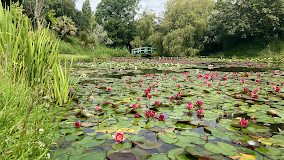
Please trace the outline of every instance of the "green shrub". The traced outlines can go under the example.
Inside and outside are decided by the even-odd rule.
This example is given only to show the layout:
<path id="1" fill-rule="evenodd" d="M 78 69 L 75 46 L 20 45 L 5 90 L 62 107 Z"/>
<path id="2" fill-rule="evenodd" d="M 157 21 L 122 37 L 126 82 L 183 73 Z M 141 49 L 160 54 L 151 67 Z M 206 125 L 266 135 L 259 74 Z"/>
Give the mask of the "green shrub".
<path id="1" fill-rule="evenodd" d="M 159 57 L 161 55 L 157 52 L 154 52 L 150 55 L 153 57 Z"/>

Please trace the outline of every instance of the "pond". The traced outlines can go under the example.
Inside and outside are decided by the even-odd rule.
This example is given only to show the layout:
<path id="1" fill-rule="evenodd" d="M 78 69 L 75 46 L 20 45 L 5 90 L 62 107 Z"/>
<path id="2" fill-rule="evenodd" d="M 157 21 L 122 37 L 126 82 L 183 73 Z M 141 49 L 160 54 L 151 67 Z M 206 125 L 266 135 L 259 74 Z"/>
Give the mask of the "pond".
<path id="1" fill-rule="evenodd" d="M 284 69 L 282 65 L 260 64 L 248 62 L 210 60 L 176 59 L 151 59 L 122 58 L 118 59 L 102 60 L 96 62 L 75 64 L 72 75 L 76 80 L 81 74 L 85 75 L 76 86 L 77 92 L 63 119 L 55 137 L 59 140 L 65 135 L 64 140 L 60 143 L 55 159 L 81 159 L 85 160 L 92 159 L 151 159 L 155 160 L 166 159 L 239 159 L 284 159 L 284 128 L 283 123 L 284 113 L 283 109 Z M 57 113 L 61 113 L 66 109 L 60 106 Z"/>

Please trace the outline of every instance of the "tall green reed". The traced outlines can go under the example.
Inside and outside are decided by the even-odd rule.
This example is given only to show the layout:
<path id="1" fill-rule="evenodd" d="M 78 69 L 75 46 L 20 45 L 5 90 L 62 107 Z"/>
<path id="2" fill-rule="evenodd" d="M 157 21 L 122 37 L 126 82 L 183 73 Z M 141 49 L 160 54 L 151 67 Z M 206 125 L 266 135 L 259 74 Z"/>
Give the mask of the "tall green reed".
<path id="1" fill-rule="evenodd" d="M 0 4 L 0 119 L 1 123 L 0 128 L 0 159 L 37 159 L 48 158 L 49 148 L 53 141 L 54 134 L 58 126 L 58 122 L 54 122 L 56 109 L 57 104 L 51 104 L 43 100 L 44 95 L 49 97 L 50 90 L 56 90 L 56 94 L 61 96 L 60 91 L 65 95 L 69 92 L 70 85 L 69 81 L 70 73 L 68 75 L 66 69 L 66 64 L 64 73 L 57 55 L 58 41 L 49 30 L 43 27 L 39 29 L 34 29 L 31 21 L 27 16 L 22 13 L 23 8 L 17 4 L 13 4 L 10 9 L 4 9 Z M 64 104 L 66 101 L 66 96 L 60 98 Z M 54 77 L 58 77 L 58 81 L 54 83 Z M 53 85 L 57 82 L 57 86 Z"/>
<path id="2" fill-rule="evenodd" d="M 52 36 L 51 32 L 46 28 L 34 29 L 31 21 L 27 16 L 22 13 L 23 7 L 16 5 L 12 5 L 9 12 L 9 9 L 4 9 L 0 5 L 0 52 L 1 54 L 0 59 L 2 66 L 7 72 L 12 73 L 14 79 L 19 79 L 24 78 L 28 86 L 33 86 L 35 85 L 45 87 L 48 83 L 45 79 L 46 76 L 48 76 L 48 71 L 53 67 L 54 63 L 57 58 L 57 54 L 58 40 Z"/>

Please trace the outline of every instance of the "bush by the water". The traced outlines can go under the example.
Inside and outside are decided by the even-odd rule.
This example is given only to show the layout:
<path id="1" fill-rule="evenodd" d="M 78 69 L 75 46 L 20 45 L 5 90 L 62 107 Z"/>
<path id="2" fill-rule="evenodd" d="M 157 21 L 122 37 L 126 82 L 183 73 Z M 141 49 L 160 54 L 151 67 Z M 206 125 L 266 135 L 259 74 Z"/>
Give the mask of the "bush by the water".
<path id="1" fill-rule="evenodd" d="M 63 55 L 65 56 L 60 56 L 64 59 L 70 60 L 73 55 L 74 57 L 74 61 L 85 59 L 93 60 L 95 58 L 101 58 L 120 57 L 130 57 L 131 55 L 127 48 L 111 48 L 104 46 L 97 46 L 96 49 L 87 48 L 83 47 L 79 39 L 69 36 L 66 37 L 66 42 L 64 41 L 60 41 L 59 44 L 59 54 Z"/>

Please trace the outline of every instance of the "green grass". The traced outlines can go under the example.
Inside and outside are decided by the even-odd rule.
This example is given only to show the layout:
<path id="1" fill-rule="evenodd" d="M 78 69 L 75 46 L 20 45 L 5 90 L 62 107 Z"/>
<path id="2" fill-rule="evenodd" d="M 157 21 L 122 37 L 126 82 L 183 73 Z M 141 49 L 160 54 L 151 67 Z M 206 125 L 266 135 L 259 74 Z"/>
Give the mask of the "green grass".
<path id="1" fill-rule="evenodd" d="M 1 123 L 0 128 L 0 135 L 1 139 L 0 144 L 0 155 L 2 159 L 38 159 L 48 156 L 49 148 L 51 144 L 53 136 L 52 137 L 53 132 L 51 129 L 55 126 L 52 122 L 54 113 L 52 108 L 46 103 L 42 102 L 39 98 L 40 93 L 39 95 L 38 91 L 31 88 L 26 87 L 25 83 L 19 82 L 12 82 L 10 77 L 6 75 L 0 75 L 0 94 L 0 119 Z"/>
<path id="2" fill-rule="evenodd" d="M 97 46 L 96 49 L 92 49 L 84 48 L 79 40 L 79 39 L 69 36 L 67 36 L 66 41 L 66 42 L 62 40 L 59 42 L 59 46 L 58 48 L 61 60 L 66 60 L 70 61 L 73 56 L 73 58 L 74 62 L 83 61 L 92 61 L 96 58 L 102 58 L 121 57 L 130 57 L 131 55 L 129 51 L 125 48 L 111 48 L 104 46 Z"/>

